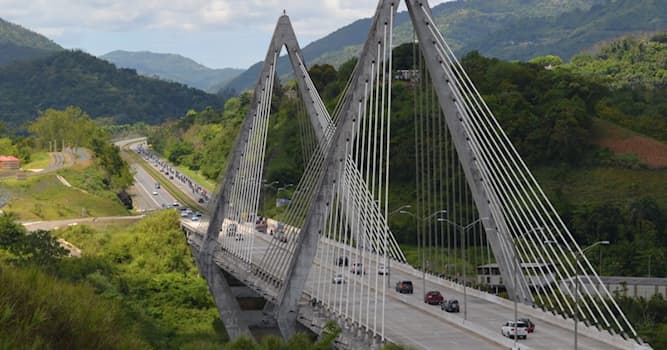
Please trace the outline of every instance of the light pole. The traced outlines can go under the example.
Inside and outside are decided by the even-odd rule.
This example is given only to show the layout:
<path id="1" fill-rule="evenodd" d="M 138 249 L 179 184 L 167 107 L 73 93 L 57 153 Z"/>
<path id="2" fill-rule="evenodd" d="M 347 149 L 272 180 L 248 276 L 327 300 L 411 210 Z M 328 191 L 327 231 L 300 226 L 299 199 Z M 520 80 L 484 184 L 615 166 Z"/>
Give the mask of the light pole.
<path id="1" fill-rule="evenodd" d="M 465 265 L 466 261 L 466 241 L 467 231 L 476 224 L 483 220 L 489 219 L 485 217 L 480 218 L 465 226 L 460 225 L 454 222 L 447 219 L 442 218 L 438 218 L 437 221 L 446 222 L 456 227 L 462 235 L 462 242 L 463 248 L 462 252 L 463 266 L 462 268 L 463 272 L 463 284 L 464 306 L 464 321 L 468 320 L 467 319 L 467 296 L 466 273 L 466 269 Z"/>
<path id="2" fill-rule="evenodd" d="M 439 214 L 442 214 L 447 212 L 447 211 L 443 209 L 437 211 L 426 217 L 422 218 L 417 217 L 416 215 L 411 212 L 404 210 L 399 210 L 399 213 L 409 215 L 418 220 L 423 222 L 424 221 L 428 220 Z M 424 259 L 425 254 L 422 254 L 422 263 L 421 261 L 422 269 L 422 284 L 423 290 L 424 296 L 426 292 L 425 281 L 426 268 L 425 263 L 425 257 Z"/>
<path id="3" fill-rule="evenodd" d="M 574 315 L 574 350 L 578 350 L 578 306 L 579 298 L 578 300 L 579 288 L 579 276 L 575 274 L 575 291 L 574 300 L 575 304 Z M 577 252 L 570 250 L 571 254 L 573 254 L 575 258 L 575 265 L 579 267 L 579 261 L 580 257 L 585 255 L 585 252 L 599 245 L 608 245 L 611 243 L 607 240 L 603 240 L 594 243 L 584 248 Z M 550 244 L 559 244 L 555 241 L 546 241 L 543 243 Z"/>
<path id="4" fill-rule="evenodd" d="M 411 208 L 411 205 L 403 205 L 392 211 L 387 214 L 387 226 L 388 224 L 388 218 L 393 215 L 399 213 L 404 209 Z M 391 260 L 386 251 L 385 251 L 386 273 L 389 274 L 391 270 L 390 268 Z M 388 277 L 386 278 L 387 284 L 387 288 L 390 288 L 390 278 Z"/>
<path id="5" fill-rule="evenodd" d="M 648 278 L 652 277 L 651 276 L 651 264 L 652 254 L 648 253 L 650 254 L 646 254 L 640 255 L 636 258 L 648 258 Z"/>

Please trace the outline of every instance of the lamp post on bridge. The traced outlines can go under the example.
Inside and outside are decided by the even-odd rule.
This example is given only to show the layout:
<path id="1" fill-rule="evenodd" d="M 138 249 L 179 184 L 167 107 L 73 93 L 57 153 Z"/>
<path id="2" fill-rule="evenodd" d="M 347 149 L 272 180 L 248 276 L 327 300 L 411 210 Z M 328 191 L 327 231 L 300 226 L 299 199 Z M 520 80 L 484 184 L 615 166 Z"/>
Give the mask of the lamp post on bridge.
<path id="1" fill-rule="evenodd" d="M 411 205 L 403 205 L 388 213 L 387 216 L 386 221 L 387 219 L 387 226 L 388 224 L 388 219 L 393 215 L 399 213 L 404 209 L 411 208 Z M 389 252 L 385 251 L 386 273 L 390 274 L 391 270 L 390 267 L 391 261 L 391 257 L 390 259 L 387 253 Z M 387 288 L 390 288 L 391 284 L 390 280 L 390 276 L 386 278 L 387 284 Z"/>
<path id="2" fill-rule="evenodd" d="M 466 270 L 465 266 L 466 260 L 466 241 L 467 231 L 475 225 L 480 222 L 489 218 L 483 217 L 476 220 L 465 226 L 456 223 L 450 220 L 442 218 L 438 218 L 437 221 L 444 222 L 452 225 L 456 227 L 462 235 L 462 242 L 463 248 L 462 252 L 463 266 L 462 268 L 463 272 L 463 284 L 464 306 L 464 321 L 468 320 L 467 319 L 467 295 L 466 274 Z"/>
<path id="3" fill-rule="evenodd" d="M 579 278 L 578 274 L 574 276 L 575 280 L 575 291 L 574 300 L 575 304 L 574 313 L 574 350 L 578 350 L 578 304 L 579 300 L 578 296 L 579 292 Z M 599 245 L 609 245 L 611 241 L 605 240 L 601 241 L 598 241 L 578 251 L 574 251 L 570 250 L 570 253 L 574 255 L 575 259 L 575 266 L 578 267 L 579 265 L 579 259 L 583 256 L 585 256 L 585 252 Z M 550 240 L 543 242 L 546 244 L 559 244 L 558 242 Z"/>
<path id="4" fill-rule="evenodd" d="M 423 222 L 433 218 L 434 217 L 439 214 L 443 214 L 447 212 L 447 210 L 443 209 L 441 209 L 424 218 L 421 218 L 417 216 L 411 212 L 404 210 L 399 210 L 399 213 L 409 215 L 418 220 Z M 426 262 L 427 262 L 424 257 L 426 255 L 422 253 L 422 259 L 421 263 L 422 267 L 422 284 L 424 296 L 426 293 L 425 281 L 426 269 Z"/>

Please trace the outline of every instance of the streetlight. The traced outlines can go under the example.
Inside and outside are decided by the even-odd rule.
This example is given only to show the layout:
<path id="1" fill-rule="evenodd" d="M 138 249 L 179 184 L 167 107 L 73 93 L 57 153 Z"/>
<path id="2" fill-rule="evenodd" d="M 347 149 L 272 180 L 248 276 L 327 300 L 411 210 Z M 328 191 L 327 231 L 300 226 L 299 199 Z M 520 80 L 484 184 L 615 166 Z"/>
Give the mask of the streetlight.
<path id="1" fill-rule="evenodd" d="M 578 308 L 579 280 L 579 276 L 575 275 L 575 296 L 574 321 L 574 350 L 578 350 Z M 594 243 L 584 248 L 577 252 L 570 250 L 570 253 L 574 255 L 575 259 L 575 265 L 578 266 L 580 257 L 585 256 L 585 252 L 599 245 L 609 245 L 611 241 L 605 240 Z M 555 241 L 550 240 L 543 243 L 548 244 L 560 244 Z"/>
<path id="2" fill-rule="evenodd" d="M 460 225 L 454 222 L 447 219 L 442 218 L 438 218 L 437 221 L 446 222 L 456 227 L 463 236 L 462 246 L 463 244 L 462 258 L 464 262 L 464 266 L 462 267 L 463 273 L 463 280 L 464 302 L 464 321 L 467 320 L 467 296 L 466 273 L 465 263 L 466 261 L 466 241 L 467 231 L 476 224 L 483 220 L 489 219 L 485 217 L 482 217 L 465 226 Z"/>
<path id="3" fill-rule="evenodd" d="M 399 213 L 409 215 L 416 219 L 420 221 L 425 221 L 430 219 L 439 214 L 443 214 L 447 212 L 447 210 L 441 209 L 424 218 L 421 218 L 417 216 L 411 212 L 404 210 L 399 210 Z M 425 257 L 424 259 L 425 254 L 422 254 L 422 285 L 424 294 L 426 293 L 425 280 L 426 268 L 426 264 Z M 419 239 L 419 234 L 418 237 Z"/>
<path id="4" fill-rule="evenodd" d="M 650 254 L 647 254 L 639 255 L 638 258 L 648 258 L 648 278 L 652 277 L 651 276 L 651 264 L 652 254 L 648 253 Z"/>
<path id="5" fill-rule="evenodd" d="M 388 222 L 388 218 L 393 215 L 399 213 L 404 209 L 411 208 L 411 205 L 403 205 L 388 213 L 386 219 Z M 384 252 L 385 256 L 385 260 L 386 272 L 390 273 L 391 269 L 390 271 L 391 258 L 388 256 L 387 251 Z M 387 288 L 390 288 L 390 278 L 386 278 L 387 284 Z"/>

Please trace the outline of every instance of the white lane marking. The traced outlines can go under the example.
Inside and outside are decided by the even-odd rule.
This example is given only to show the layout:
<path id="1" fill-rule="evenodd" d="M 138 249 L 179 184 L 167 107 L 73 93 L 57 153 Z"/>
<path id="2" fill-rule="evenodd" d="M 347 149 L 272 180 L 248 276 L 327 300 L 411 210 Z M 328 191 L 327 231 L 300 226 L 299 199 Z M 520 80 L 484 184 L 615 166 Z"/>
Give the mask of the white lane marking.
<path id="1" fill-rule="evenodd" d="M 138 178 L 139 177 L 135 175 L 135 184 L 139 186 L 148 196 L 147 197 L 151 199 L 155 204 L 157 208 L 161 208 L 161 206 L 159 202 L 155 199 L 151 192 L 148 191 Z M 149 175 L 148 175 L 149 177 L 151 176 Z"/>

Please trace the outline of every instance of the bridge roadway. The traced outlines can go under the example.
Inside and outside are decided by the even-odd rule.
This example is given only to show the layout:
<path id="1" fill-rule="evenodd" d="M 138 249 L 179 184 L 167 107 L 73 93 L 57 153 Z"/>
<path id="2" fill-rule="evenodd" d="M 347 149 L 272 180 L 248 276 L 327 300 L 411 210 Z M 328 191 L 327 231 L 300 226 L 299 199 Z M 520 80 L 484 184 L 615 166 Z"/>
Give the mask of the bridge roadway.
<path id="1" fill-rule="evenodd" d="M 501 324 L 514 317 L 512 302 L 468 288 L 468 321 L 463 321 L 463 310 L 458 314 L 445 313 L 437 306 L 431 306 L 423 303 L 422 273 L 408 265 L 392 262 L 389 285 L 386 289 L 385 322 L 385 335 L 391 342 L 410 345 L 418 349 L 439 349 L 448 348 L 471 349 L 506 349 L 512 347 L 513 341 L 500 335 Z M 525 340 L 518 340 L 521 348 L 536 349 L 572 349 L 574 336 L 572 322 L 524 305 L 519 305 L 519 317 L 530 317 L 536 325 L 536 331 Z M 368 278 L 362 279 L 349 271 L 349 266 L 342 269 L 334 264 L 334 260 L 321 262 L 316 256 L 315 265 L 324 267 L 325 271 L 320 278 L 314 268 L 306 285 L 306 294 L 316 289 L 335 291 L 340 288 L 347 288 L 346 284 L 334 286 L 332 279 L 334 273 L 344 273 L 346 282 L 364 286 L 364 294 L 353 304 L 356 310 L 367 302 L 371 302 L 370 320 L 372 324 L 372 310 L 374 301 L 366 294 Z M 220 251 L 215 261 L 229 272 L 253 286 L 269 300 L 276 298 L 278 289 L 238 269 L 238 264 L 233 264 L 228 253 Z M 579 349 L 631 349 L 633 344 L 616 337 L 616 342 L 604 342 L 584 335 L 585 327 L 580 323 Z M 427 275 L 426 290 L 438 290 L 448 299 L 458 299 L 463 308 L 462 287 L 451 282 Z M 257 233 L 251 228 L 242 230 L 254 235 L 252 254 L 253 265 L 260 262 L 272 239 L 269 235 Z M 187 231 L 197 233 L 190 236 L 190 243 L 197 247 L 207 223 L 183 220 L 182 224 Z M 394 291 L 394 283 L 400 280 L 413 280 L 414 294 L 410 295 L 399 294 Z M 375 256 L 365 257 L 363 264 L 371 276 L 377 273 Z M 220 237 L 228 240 L 225 245 L 244 244 L 244 241 L 235 241 L 233 237 Z M 327 244 L 341 246 L 336 242 L 326 240 Z M 378 286 L 382 287 L 382 276 L 380 276 Z M 372 279 L 371 291 L 376 287 Z M 354 307 L 349 305 L 348 312 Z M 250 238 L 246 232 L 246 239 Z"/>

